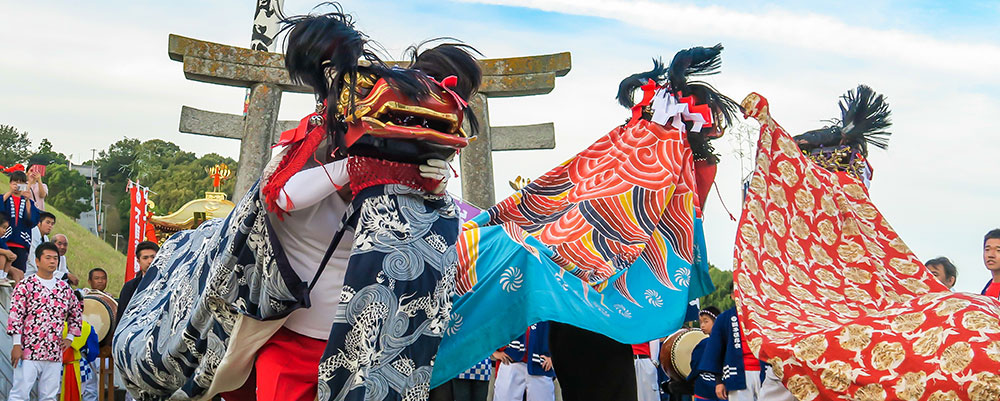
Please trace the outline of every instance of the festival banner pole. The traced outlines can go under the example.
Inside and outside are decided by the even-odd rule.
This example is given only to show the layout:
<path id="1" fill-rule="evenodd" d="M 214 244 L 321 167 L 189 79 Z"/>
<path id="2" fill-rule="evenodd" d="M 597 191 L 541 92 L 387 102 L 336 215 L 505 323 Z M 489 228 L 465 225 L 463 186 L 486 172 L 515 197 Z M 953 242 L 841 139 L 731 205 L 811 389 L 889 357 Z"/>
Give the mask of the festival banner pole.
<path id="1" fill-rule="evenodd" d="M 256 0 L 256 4 L 254 16 L 250 49 L 260 51 L 270 52 L 274 50 L 276 46 L 276 37 L 279 30 L 279 24 L 283 17 L 282 8 L 283 4 L 283 0 Z M 246 116 L 248 111 L 250 99 L 251 90 L 249 87 L 246 92 L 243 115 Z"/>

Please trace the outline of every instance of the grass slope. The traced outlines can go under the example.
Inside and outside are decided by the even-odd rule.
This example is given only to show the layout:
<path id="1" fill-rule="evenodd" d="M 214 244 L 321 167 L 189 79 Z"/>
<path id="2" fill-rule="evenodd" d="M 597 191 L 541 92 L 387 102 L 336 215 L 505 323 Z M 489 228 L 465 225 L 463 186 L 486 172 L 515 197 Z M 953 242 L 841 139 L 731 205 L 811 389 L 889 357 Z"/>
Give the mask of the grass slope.
<path id="1" fill-rule="evenodd" d="M 101 267 L 107 271 L 109 277 L 107 291 L 117 297 L 124 282 L 125 255 L 115 250 L 114 247 L 99 238 L 48 203 L 45 210 L 52 213 L 56 216 L 56 223 L 50 236 L 61 233 L 67 236 L 69 243 L 66 257 L 68 266 L 71 272 L 80 278 L 80 287 L 88 287 L 86 281 L 89 270 L 95 267 Z M 9 187 L 9 179 L 4 175 L 0 174 L 0 189 L 4 189 L 4 193 Z"/>
<path id="2" fill-rule="evenodd" d="M 62 233 L 68 238 L 69 244 L 66 257 L 68 266 L 71 272 L 80 278 L 80 287 L 88 287 L 86 282 L 88 272 L 95 267 L 100 267 L 108 272 L 108 279 L 107 292 L 117 297 L 124 282 L 125 260 L 125 255 L 117 251 L 110 245 L 50 205 L 46 205 L 46 210 L 56 215 L 56 223 L 50 237 L 55 234 Z"/>

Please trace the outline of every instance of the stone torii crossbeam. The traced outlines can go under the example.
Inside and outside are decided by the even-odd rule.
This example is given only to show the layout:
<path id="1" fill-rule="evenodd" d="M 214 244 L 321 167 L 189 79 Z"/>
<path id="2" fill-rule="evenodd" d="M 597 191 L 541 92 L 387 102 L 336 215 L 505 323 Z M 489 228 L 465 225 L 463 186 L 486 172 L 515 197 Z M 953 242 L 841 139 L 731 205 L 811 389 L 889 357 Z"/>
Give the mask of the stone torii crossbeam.
<path id="1" fill-rule="evenodd" d="M 216 84 L 249 88 L 251 92 L 245 116 L 201 110 L 186 106 L 182 107 L 179 130 L 185 133 L 239 139 L 241 144 L 234 197 L 241 197 L 254 183 L 270 156 L 270 148 L 282 131 L 294 128 L 299 121 L 279 121 L 277 118 L 282 92 L 313 93 L 312 88 L 291 82 L 285 67 L 283 55 L 198 40 L 171 34 L 169 38 L 168 53 L 171 59 L 182 62 L 186 79 Z M 555 146 L 554 125 L 550 123 L 516 126 L 495 127 L 489 125 L 488 98 L 536 95 L 549 93 L 554 89 L 556 77 L 567 75 L 571 67 L 570 52 L 511 58 L 479 60 L 484 76 L 479 93 L 469 102 L 481 126 L 478 138 L 460 153 L 464 200 L 480 207 L 489 207 L 495 203 L 492 151 L 551 149 Z"/>

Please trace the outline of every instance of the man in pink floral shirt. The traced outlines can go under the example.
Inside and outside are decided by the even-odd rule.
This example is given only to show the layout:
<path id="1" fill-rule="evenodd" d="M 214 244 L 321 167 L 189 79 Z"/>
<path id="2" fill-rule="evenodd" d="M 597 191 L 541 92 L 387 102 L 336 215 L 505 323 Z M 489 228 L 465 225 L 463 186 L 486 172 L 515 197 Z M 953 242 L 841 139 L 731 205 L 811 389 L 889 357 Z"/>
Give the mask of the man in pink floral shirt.
<path id="1" fill-rule="evenodd" d="M 81 334 L 82 306 L 67 282 L 55 278 L 54 273 L 59 263 L 59 252 L 54 244 L 47 242 L 37 246 L 35 254 L 38 270 L 36 274 L 25 279 L 15 288 L 12 296 L 7 331 L 13 338 L 13 348 L 11 354 L 11 362 L 14 367 L 13 384 L 8 400 L 13 401 L 28 400 L 31 389 L 37 382 L 39 399 L 43 401 L 55 401 L 58 396 L 63 351 L 70 346 L 72 339 Z M 68 337 L 62 338 L 64 323 L 68 324 Z"/>

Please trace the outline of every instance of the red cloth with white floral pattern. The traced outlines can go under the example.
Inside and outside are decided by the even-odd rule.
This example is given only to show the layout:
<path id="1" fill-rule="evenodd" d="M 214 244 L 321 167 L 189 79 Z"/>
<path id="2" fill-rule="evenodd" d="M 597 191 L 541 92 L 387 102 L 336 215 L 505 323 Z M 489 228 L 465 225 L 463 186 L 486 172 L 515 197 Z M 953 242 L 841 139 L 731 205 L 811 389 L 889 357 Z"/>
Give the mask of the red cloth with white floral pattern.
<path id="1" fill-rule="evenodd" d="M 62 331 L 66 322 L 69 327 L 69 335 L 81 336 L 82 306 L 69 285 L 64 280 L 57 280 L 55 288 L 50 290 L 44 286 L 34 274 L 20 282 L 13 291 L 7 330 L 10 335 L 20 334 L 24 360 L 62 362 Z"/>
<path id="2" fill-rule="evenodd" d="M 969 293 L 951 293 L 931 275 L 873 205 L 863 185 L 853 177 L 823 169 L 805 157 L 791 137 L 770 117 L 766 99 L 753 92 L 742 102 L 747 114 L 762 122 L 755 172 L 750 181 L 736 240 L 734 267 L 736 298 L 751 350 L 760 358 L 771 363 L 790 391 L 801 401 L 824 400 L 1000 400 L 1000 301 Z"/>

